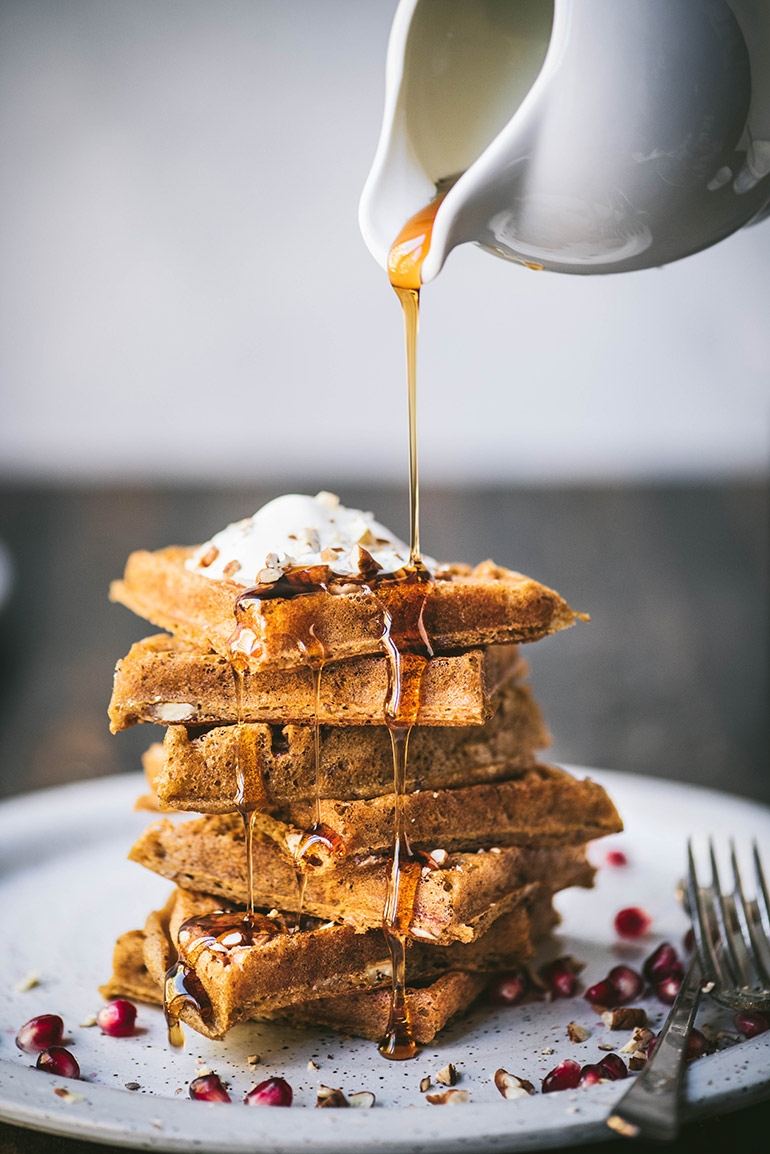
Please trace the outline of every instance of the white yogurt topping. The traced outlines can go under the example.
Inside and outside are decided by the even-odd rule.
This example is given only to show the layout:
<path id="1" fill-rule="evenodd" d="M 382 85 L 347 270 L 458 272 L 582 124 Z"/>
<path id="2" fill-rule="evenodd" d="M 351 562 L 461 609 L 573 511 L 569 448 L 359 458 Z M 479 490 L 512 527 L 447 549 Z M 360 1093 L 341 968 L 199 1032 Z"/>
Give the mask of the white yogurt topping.
<path id="1" fill-rule="evenodd" d="M 247 587 L 260 582 L 274 581 L 289 568 L 328 564 L 335 573 L 357 576 L 361 571 L 361 549 L 365 550 L 386 573 L 398 570 L 409 562 L 409 548 L 368 513 L 341 505 L 338 497 L 328 492 L 320 492 L 314 497 L 295 494 L 280 496 L 267 504 L 251 517 L 228 526 L 199 548 L 186 563 L 188 569 L 213 579 L 228 578 Z M 435 568 L 435 562 L 424 557 L 427 568 Z"/>

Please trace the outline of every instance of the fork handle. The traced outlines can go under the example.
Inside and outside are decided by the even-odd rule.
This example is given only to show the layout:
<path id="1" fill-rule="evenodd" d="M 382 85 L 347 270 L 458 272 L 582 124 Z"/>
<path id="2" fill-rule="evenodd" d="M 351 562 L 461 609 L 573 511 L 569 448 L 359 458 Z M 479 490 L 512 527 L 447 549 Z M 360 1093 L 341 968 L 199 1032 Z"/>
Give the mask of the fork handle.
<path id="1" fill-rule="evenodd" d="M 669 1141 L 677 1136 L 679 1125 L 680 1089 L 685 1065 L 687 1044 L 701 992 L 702 974 L 697 955 L 691 962 L 668 1017 L 658 1037 L 653 1054 L 607 1120 L 608 1127 L 627 1138 L 640 1136 Z"/>

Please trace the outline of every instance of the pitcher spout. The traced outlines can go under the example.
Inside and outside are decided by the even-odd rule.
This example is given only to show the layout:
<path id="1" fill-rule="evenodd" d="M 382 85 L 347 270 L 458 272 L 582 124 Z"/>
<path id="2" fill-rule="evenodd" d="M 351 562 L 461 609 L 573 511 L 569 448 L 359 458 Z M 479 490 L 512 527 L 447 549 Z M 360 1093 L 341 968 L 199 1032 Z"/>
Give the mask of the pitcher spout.
<path id="1" fill-rule="evenodd" d="M 386 265 L 389 248 L 405 221 L 448 187 L 435 217 L 431 247 L 422 267 L 423 283 L 434 278 L 455 245 L 471 241 L 509 260 L 572 273 L 623 271 L 660 265 L 705 248 L 767 212 L 770 205 L 770 5 L 753 0 L 552 0 L 401 0 L 394 23 L 387 57 L 385 114 L 378 149 L 361 199 L 360 222 L 365 241 L 380 265 Z"/>

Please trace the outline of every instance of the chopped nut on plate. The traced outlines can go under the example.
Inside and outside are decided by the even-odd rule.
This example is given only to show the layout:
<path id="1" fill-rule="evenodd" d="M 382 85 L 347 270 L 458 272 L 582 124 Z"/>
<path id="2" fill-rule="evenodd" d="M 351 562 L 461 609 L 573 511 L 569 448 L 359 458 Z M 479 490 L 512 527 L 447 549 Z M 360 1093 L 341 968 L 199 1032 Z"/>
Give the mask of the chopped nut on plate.
<path id="1" fill-rule="evenodd" d="M 591 1031 L 584 1026 L 571 1021 L 567 1026 L 567 1033 L 569 1040 L 575 1043 L 581 1043 L 587 1040 L 591 1036 Z"/>
<path id="2" fill-rule="evenodd" d="M 620 1053 L 627 1053 L 632 1054 L 636 1052 L 645 1050 L 648 1044 L 654 1035 L 652 1031 L 645 1026 L 635 1028 L 628 1042 L 620 1049 Z"/>
<path id="3" fill-rule="evenodd" d="M 494 1079 L 495 1085 L 503 1097 L 507 1099 L 513 1099 L 534 1095 L 534 1087 L 532 1083 L 509 1073 L 502 1068 L 495 1072 Z"/>
<path id="4" fill-rule="evenodd" d="M 321 1108 L 336 1107 L 349 1107 L 348 1101 L 341 1089 L 329 1087 L 322 1084 L 318 1088 L 316 1106 Z"/>
<path id="5" fill-rule="evenodd" d="M 440 1093 L 430 1094 L 426 1094 L 426 1101 L 431 1104 L 437 1105 L 448 1104 L 460 1104 L 468 1101 L 468 1092 L 462 1089 L 450 1088 Z"/>
<path id="6" fill-rule="evenodd" d="M 17 982 L 14 989 L 18 993 L 24 993 L 37 986 L 40 982 L 40 976 L 39 972 L 34 970 L 29 972 L 26 976 Z"/>
<path id="7" fill-rule="evenodd" d="M 349 1106 L 356 1108 L 372 1108 L 375 1104 L 375 1096 L 372 1092 L 364 1091 L 360 1091 L 350 1094 L 349 1099 Z"/>
<path id="8" fill-rule="evenodd" d="M 453 1086 L 459 1081 L 459 1076 L 455 1066 L 449 1063 L 437 1073 L 435 1077 L 437 1082 L 443 1085 L 449 1086 Z"/>
<path id="9" fill-rule="evenodd" d="M 618 1030 L 645 1026 L 647 1021 L 646 1011 L 640 1007 L 620 1007 L 606 1011 L 601 1015 L 604 1023 L 611 1030 Z"/>

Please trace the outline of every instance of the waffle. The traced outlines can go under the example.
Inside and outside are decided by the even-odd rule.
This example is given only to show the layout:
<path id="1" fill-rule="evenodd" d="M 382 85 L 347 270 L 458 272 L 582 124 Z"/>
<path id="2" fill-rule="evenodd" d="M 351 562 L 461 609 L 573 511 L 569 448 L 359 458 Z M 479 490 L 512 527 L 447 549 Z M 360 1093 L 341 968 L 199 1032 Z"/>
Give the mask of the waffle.
<path id="1" fill-rule="evenodd" d="M 324 1025 L 351 1035 L 379 1041 L 387 1027 L 390 1000 L 388 988 L 350 989 L 341 995 L 296 1002 L 277 1010 L 265 1010 L 257 1017 L 268 1020 L 278 1018 L 299 1026 Z M 433 979 L 424 979 L 407 987 L 406 998 L 416 1041 L 422 1045 L 428 1044 L 453 1016 L 466 1010 L 482 992 L 489 979 L 488 973 L 453 970 Z M 162 1003 L 162 982 L 151 975 L 144 960 L 145 930 L 133 930 L 121 935 L 116 942 L 113 959 L 113 976 L 100 990 L 105 998 L 128 997 L 156 1004 Z M 530 942 L 521 941 L 521 955 L 514 959 L 512 951 L 507 959 L 512 968 L 528 960 L 532 944 L 539 940 L 559 921 L 551 906 L 543 901 L 534 903 L 528 912 Z M 165 947 L 172 954 L 170 939 L 165 936 Z M 153 931 L 157 933 L 158 921 L 153 921 Z"/>
<path id="2" fill-rule="evenodd" d="M 530 897 L 532 885 L 539 884 L 552 892 L 570 885 L 591 886 L 594 873 L 581 846 L 554 848 L 509 848 L 485 852 L 450 854 L 439 868 L 423 868 L 417 889 L 409 932 L 410 937 L 439 944 L 477 940 L 497 917 Z M 130 859 L 188 890 L 201 891 L 243 904 L 248 899 L 242 824 L 234 816 L 209 816 L 181 823 L 163 819 L 152 824 L 131 848 Z M 380 927 L 387 885 L 388 859 L 383 855 L 344 859 L 332 868 L 307 870 L 303 909 L 322 918 L 344 922 L 359 932 Z M 254 899 L 257 904 L 290 911 L 297 907 L 297 887 L 294 862 L 271 838 L 256 833 L 253 846 L 253 871 Z"/>
<path id="3" fill-rule="evenodd" d="M 436 580 L 425 608 L 424 622 L 436 653 L 468 649 L 481 645 L 534 641 L 573 624 L 578 616 L 556 592 L 521 574 L 485 562 L 475 567 L 456 565 L 447 567 L 448 579 Z M 195 548 L 170 547 L 155 552 L 139 551 L 130 555 L 123 579 L 112 583 L 110 597 L 161 628 L 192 643 L 201 651 L 213 650 L 227 657 L 234 626 L 236 601 L 246 587 L 231 580 L 213 580 L 186 569 L 185 562 L 194 555 Z M 279 668 L 297 667 L 303 663 L 295 641 L 298 601 L 304 619 L 311 620 L 331 662 L 381 652 L 381 613 L 375 595 L 358 590 L 333 596 L 316 592 L 294 599 L 274 599 L 253 604 L 238 615 L 255 633 L 258 645 L 251 657 L 252 666 Z"/>
<path id="4" fill-rule="evenodd" d="M 277 1018 L 298 1026 L 324 1025 L 349 1035 L 379 1041 L 387 1027 L 390 998 L 388 990 L 373 990 L 349 990 L 343 996 L 323 998 L 286 1007 L 282 1011 L 263 1014 L 265 1020 Z M 486 974 L 452 971 L 432 981 L 407 988 L 406 999 L 416 1041 L 422 1045 L 428 1045 L 453 1016 L 466 1010 L 481 994 L 488 981 Z M 162 1004 L 162 986 L 151 980 L 143 960 L 144 930 L 134 930 L 119 936 L 115 948 L 113 977 L 99 989 L 106 999 L 125 997 L 153 1004 Z"/>
<path id="5" fill-rule="evenodd" d="M 201 652 L 163 633 L 137 642 L 117 665 L 109 714 L 113 733 L 143 721 L 162 724 L 211 725 L 238 721 L 235 684 L 229 659 L 218 654 Z M 515 673 L 519 660 L 516 646 L 504 646 L 486 650 L 477 648 L 464 653 L 432 658 L 424 672 L 417 724 L 433 726 L 481 725 L 493 715 L 496 705 L 494 694 Z M 327 725 L 381 725 L 388 688 L 388 659 L 384 656 L 369 656 L 327 665 L 322 673 L 317 721 Z M 248 673 L 243 678 L 241 721 L 271 723 L 312 723 L 316 716 L 312 673 L 305 667 L 301 669 Z"/>
<path id="6" fill-rule="evenodd" d="M 389 985 L 390 959 L 380 930 L 357 934 L 351 927 L 317 922 L 309 928 L 293 933 L 280 934 L 258 947 L 237 948 L 221 954 L 205 949 L 193 968 L 209 1002 L 202 1013 L 187 1005 L 179 1017 L 205 1036 L 220 1039 L 236 1022 L 285 1015 L 287 1007 L 302 1006 L 300 1012 L 311 1017 L 316 1000 Z M 524 905 L 497 920 L 479 942 L 440 947 L 414 942 L 406 944 L 410 981 L 428 979 L 460 969 L 479 974 L 519 966 L 534 953 L 529 911 Z M 142 977 L 141 987 L 161 989 L 166 972 L 177 954 L 179 927 L 190 918 L 204 917 L 224 907 L 217 898 L 177 888 L 164 909 L 150 914 L 144 927 L 142 956 L 147 978 Z M 135 962 L 137 937 L 123 935 L 115 948 L 114 969 L 124 978 L 129 965 L 125 947 Z M 113 997 L 122 977 L 114 977 L 100 992 Z M 537 917 L 552 921 L 554 916 L 540 908 Z"/>
<path id="7" fill-rule="evenodd" d="M 450 789 L 417 791 L 407 794 L 404 800 L 407 830 L 411 846 L 422 849 L 467 850 L 497 846 L 548 846 L 575 845 L 619 831 L 623 827 L 616 810 L 603 788 L 589 779 L 579 780 L 562 770 L 541 764 L 517 773 L 512 767 L 510 779 Z M 395 800 L 393 793 L 366 800 L 322 800 L 318 807 L 320 821 L 335 831 L 341 838 L 349 854 L 388 852 L 392 842 Z M 316 805 L 305 800 L 282 805 L 279 816 L 300 829 L 308 828 L 315 819 Z"/>
<path id="8" fill-rule="evenodd" d="M 315 798 L 316 787 L 313 736 L 311 726 L 246 724 L 239 735 L 236 726 L 215 726 L 202 731 L 175 724 L 167 727 L 162 745 L 153 745 L 143 759 L 148 778 L 160 808 L 187 810 L 203 813 L 232 812 L 237 789 L 236 762 L 240 756 L 239 741 L 245 741 L 254 754 L 240 763 L 256 772 L 260 780 L 246 782 L 246 804 L 265 791 L 276 806 Z M 534 764 L 536 753 L 549 745 L 550 737 L 529 688 L 514 679 L 502 686 L 495 715 L 483 726 L 415 727 L 410 738 L 406 785 L 407 791 L 443 789 L 504 778 Z M 391 791 L 393 778 L 392 750 L 389 735 L 384 726 L 322 726 L 320 733 L 320 797 L 372 798 Z"/>

